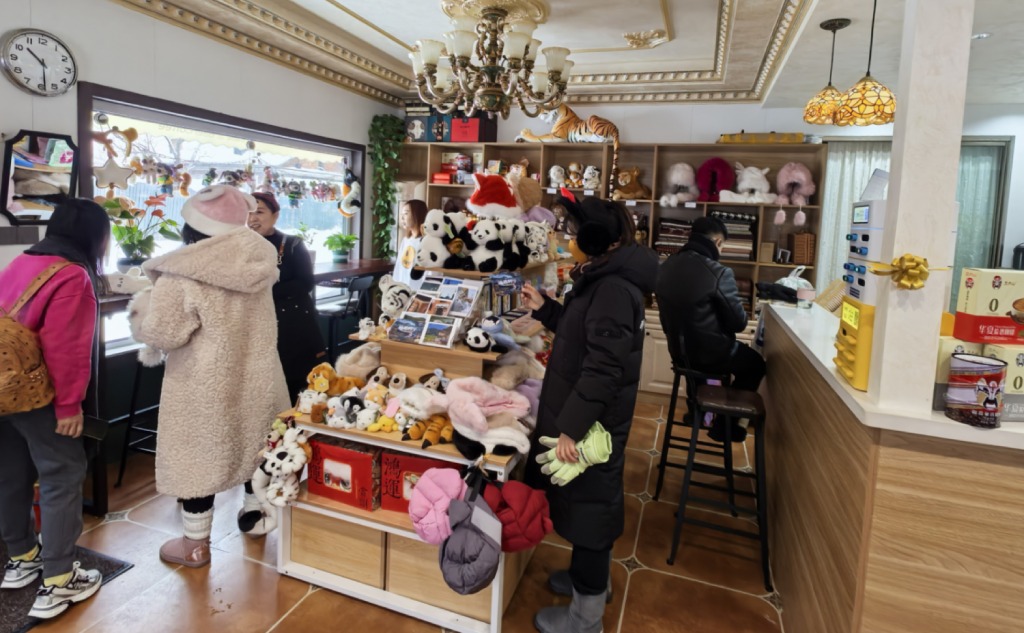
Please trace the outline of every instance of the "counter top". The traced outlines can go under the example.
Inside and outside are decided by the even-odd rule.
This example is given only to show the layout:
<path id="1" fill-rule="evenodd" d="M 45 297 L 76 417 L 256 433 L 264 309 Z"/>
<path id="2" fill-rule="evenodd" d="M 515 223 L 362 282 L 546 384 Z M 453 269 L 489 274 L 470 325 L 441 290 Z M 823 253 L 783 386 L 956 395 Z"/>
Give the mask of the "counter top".
<path id="1" fill-rule="evenodd" d="M 832 360 L 836 354 L 834 344 L 839 322 L 837 317 L 818 305 L 808 309 L 772 304 L 767 307 L 815 368 L 861 422 L 870 427 L 984 445 L 1024 450 L 1024 423 L 1004 423 L 999 429 L 980 429 L 950 420 L 941 412 L 930 411 L 925 412 L 894 410 L 881 407 L 865 393 L 855 390 L 839 376 Z M 778 335 L 769 331 L 764 336 Z"/>

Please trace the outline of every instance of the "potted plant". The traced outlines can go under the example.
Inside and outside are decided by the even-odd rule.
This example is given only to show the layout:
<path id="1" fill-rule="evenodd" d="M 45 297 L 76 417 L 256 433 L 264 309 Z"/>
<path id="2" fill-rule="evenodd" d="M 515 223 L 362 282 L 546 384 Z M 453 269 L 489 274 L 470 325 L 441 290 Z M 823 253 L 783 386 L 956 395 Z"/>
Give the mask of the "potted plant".
<path id="1" fill-rule="evenodd" d="M 358 240 L 357 235 L 347 234 L 339 232 L 329 235 L 324 242 L 324 246 L 333 252 L 333 263 L 347 263 L 349 260 L 349 253 L 355 245 Z"/>
<path id="2" fill-rule="evenodd" d="M 162 208 L 166 202 L 166 193 L 146 199 L 144 204 L 145 209 L 136 208 L 131 200 L 123 197 L 104 199 L 102 205 L 113 220 L 112 235 L 125 256 L 117 261 L 118 270 L 123 273 L 151 258 L 155 250 L 157 233 L 168 240 L 181 241 L 181 236 L 177 221 L 166 217 Z"/>
<path id="3" fill-rule="evenodd" d="M 313 230 L 305 222 L 300 222 L 296 231 L 295 234 L 306 246 L 312 263 L 315 264 L 316 260 L 316 252 L 313 248 L 314 240 Z"/>

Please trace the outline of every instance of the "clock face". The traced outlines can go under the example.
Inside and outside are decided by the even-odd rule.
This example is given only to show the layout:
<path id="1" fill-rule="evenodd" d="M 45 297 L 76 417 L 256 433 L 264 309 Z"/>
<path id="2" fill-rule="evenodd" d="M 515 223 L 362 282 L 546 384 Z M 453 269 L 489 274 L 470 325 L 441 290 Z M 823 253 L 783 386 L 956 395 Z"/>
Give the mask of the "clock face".
<path id="1" fill-rule="evenodd" d="M 68 47 L 59 39 L 44 31 L 25 29 L 7 33 L 0 44 L 0 64 L 8 78 L 22 89 L 35 95 L 48 96 L 56 96 L 67 92 L 74 84 L 77 78 L 77 65 Z"/>

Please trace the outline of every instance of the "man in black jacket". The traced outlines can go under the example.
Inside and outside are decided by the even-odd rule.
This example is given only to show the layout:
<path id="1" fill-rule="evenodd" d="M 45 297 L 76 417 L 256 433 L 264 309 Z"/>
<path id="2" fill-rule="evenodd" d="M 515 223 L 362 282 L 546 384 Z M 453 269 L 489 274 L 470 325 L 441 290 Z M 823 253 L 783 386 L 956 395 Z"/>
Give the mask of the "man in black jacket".
<path id="1" fill-rule="evenodd" d="M 733 270 L 718 262 L 722 245 L 728 238 L 728 231 L 720 218 L 702 217 L 694 221 L 689 242 L 677 253 L 671 256 L 661 265 L 656 286 L 656 294 L 662 325 L 667 336 L 682 340 L 689 362 L 695 369 L 712 373 L 727 373 L 733 376 L 732 386 L 756 392 L 767 368 L 762 357 L 748 346 L 737 342 L 735 334 L 746 329 L 748 318 L 741 304 Z M 736 428 L 733 440 L 741 440 L 745 432 Z M 722 439 L 721 429 L 713 428 L 712 438 Z"/>

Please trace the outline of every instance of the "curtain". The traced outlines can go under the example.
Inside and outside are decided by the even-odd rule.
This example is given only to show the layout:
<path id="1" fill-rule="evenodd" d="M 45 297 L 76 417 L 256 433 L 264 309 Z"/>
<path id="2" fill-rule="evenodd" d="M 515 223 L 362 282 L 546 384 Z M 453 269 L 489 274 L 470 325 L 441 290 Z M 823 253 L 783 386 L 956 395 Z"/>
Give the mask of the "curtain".
<path id="1" fill-rule="evenodd" d="M 822 217 L 819 239 L 818 265 L 815 284 L 818 289 L 823 289 L 843 274 L 842 266 L 847 261 L 848 243 L 845 238 L 849 228 L 853 203 L 859 201 L 862 193 L 875 169 L 890 170 L 891 141 L 828 142 L 827 175 L 826 184 L 822 197 Z"/>
<path id="2" fill-rule="evenodd" d="M 1003 157 L 1003 147 L 990 145 L 966 145 L 961 147 L 957 194 L 959 210 L 950 310 L 955 312 L 961 271 L 966 267 L 989 267 L 996 248 L 995 240 L 998 233 L 996 227 L 999 187 Z"/>

